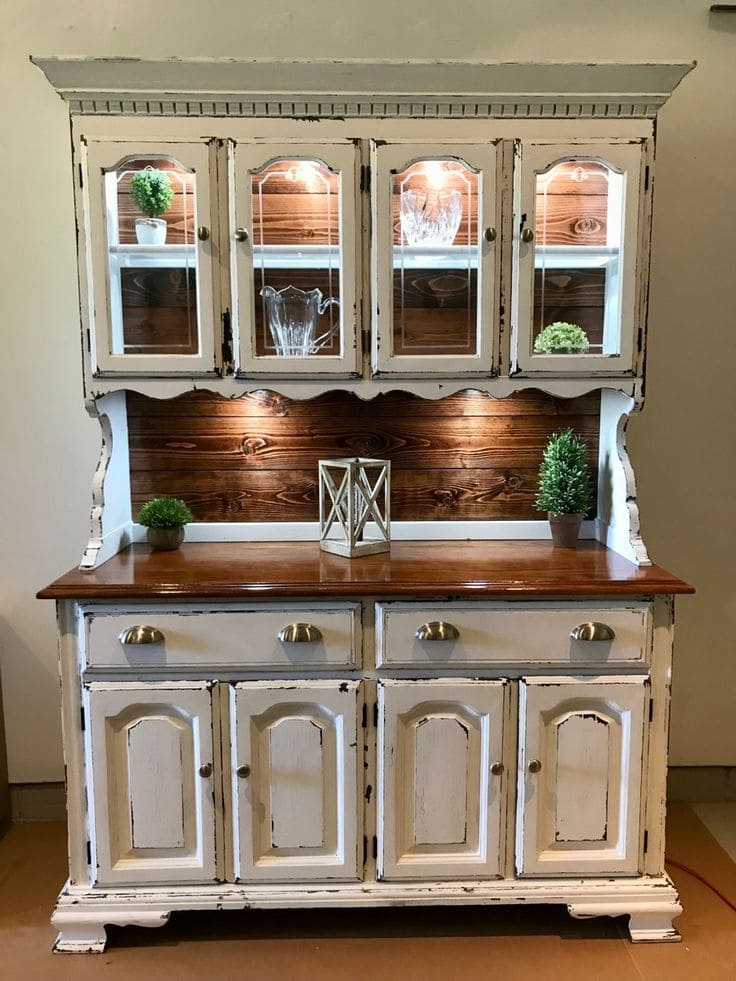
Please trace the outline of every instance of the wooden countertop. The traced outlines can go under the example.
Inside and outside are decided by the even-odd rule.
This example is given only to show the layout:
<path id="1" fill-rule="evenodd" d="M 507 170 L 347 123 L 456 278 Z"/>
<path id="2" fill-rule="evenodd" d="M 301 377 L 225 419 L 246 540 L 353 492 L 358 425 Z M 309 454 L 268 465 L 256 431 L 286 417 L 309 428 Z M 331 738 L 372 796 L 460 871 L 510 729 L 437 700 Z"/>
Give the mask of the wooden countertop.
<path id="1" fill-rule="evenodd" d="M 401 541 L 392 543 L 391 551 L 350 560 L 320 551 L 317 542 L 184 543 L 177 551 L 153 552 L 148 545 L 132 545 L 89 573 L 73 569 L 38 593 L 38 598 L 121 601 L 157 598 L 174 600 L 299 597 L 351 597 L 377 595 L 388 597 L 429 596 L 497 597 L 520 596 L 630 596 L 695 592 L 691 586 L 657 566 L 639 567 L 596 542 L 583 541 L 576 550 L 556 549 L 547 541 Z"/>

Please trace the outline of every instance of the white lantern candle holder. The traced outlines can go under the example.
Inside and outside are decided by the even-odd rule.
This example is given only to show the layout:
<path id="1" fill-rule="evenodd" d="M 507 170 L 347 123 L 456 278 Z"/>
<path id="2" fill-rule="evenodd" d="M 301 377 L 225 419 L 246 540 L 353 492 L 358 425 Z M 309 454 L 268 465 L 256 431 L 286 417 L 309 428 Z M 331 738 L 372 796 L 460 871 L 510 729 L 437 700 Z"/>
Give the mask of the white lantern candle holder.
<path id="1" fill-rule="evenodd" d="M 349 557 L 388 551 L 390 547 L 390 462 L 378 459 L 348 458 L 344 459 L 319 461 L 320 545 L 321 550 Z"/>

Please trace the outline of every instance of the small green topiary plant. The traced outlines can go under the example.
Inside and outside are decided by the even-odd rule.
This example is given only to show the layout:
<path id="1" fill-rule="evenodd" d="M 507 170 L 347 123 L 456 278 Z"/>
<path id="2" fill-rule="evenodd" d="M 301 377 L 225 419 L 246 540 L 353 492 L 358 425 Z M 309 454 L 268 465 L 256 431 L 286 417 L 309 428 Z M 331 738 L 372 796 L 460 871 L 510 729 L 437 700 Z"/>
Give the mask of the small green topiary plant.
<path id="1" fill-rule="evenodd" d="M 590 346 L 588 338 L 584 330 L 578 325 L 565 322 L 554 322 L 545 327 L 535 339 L 534 348 L 534 354 L 583 354 L 588 352 Z"/>
<path id="2" fill-rule="evenodd" d="M 192 512 L 182 500 L 169 497 L 158 497 L 148 501 L 142 506 L 137 520 L 141 525 L 151 528 L 175 528 L 180 527 L 193 520 Z"/>
<path id="3" fill-rule="evenodd" d="M 145 169 L 137 172 L 132 176 L 130 184 L 130 193 L 134 203 L 144 215 L 151 219 L 155 218 L 167 212 L 171 206 L 174 198 L 174 191 L 170 179 L 166 173 L 148 165 Z"/>
<path id="4" fill-rule="evenodd" d="M 571 428 L 558 433 L 554 433 L 547 444 L 539 471 L 539 487 L 535 504 L 537 508 L 555 515 L 579 514 L 584 516 L 589 511 L 593 498 L 593 490 L 591 478 L 586 459 L 586 447 L 584 441 L 574 433 Z"/>

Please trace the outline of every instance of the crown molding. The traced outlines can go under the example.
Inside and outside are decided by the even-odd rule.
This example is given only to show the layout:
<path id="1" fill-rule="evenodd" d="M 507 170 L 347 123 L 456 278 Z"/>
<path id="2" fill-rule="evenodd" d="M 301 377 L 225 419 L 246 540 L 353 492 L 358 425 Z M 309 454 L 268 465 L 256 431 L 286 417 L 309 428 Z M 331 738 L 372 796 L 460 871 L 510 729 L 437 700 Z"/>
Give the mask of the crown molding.
<path id="1" fill-rule="evenodd" d="M 93 115 L 327 118 L 571 118 L 653 118 L 683 77 L 694 67 L 694 63 L 651 63 L 647 64 L 517 63 L 480 64 L 467 62 L 257 61 L 178 59 L 151 61 L 132 58 L 32 58 L 75 115 Z"/>

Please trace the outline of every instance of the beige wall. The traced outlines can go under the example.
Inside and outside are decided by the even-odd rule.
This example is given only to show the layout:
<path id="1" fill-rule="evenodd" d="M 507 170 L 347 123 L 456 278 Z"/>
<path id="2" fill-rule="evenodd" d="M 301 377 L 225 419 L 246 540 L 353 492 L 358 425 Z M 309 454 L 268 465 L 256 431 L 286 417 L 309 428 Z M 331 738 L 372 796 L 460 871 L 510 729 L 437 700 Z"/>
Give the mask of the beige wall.
<path id="1" fill-rule="evenodd" d="M 68 127 L 65 108 L 28 55 L 90 55 L 280 57 L 512 60 L 699 60 L 699 66 L 660 114 L 649 366 L 647 411 L 631 425 L 630 444 L 638 476 L 645 537 L 655 560 L 694 582 L 700 592 L 679 602 L 672 759 L 677 764 L 736 764 L 736 731 L 733 709 L 736 680 L 736 596 L 733 571 L 734 454 L 736 447 L 734 388 L 736 319 L 733 306 L 736 130 L 736 17 L 708 15 L 707 0 L 620 0 L 606 5 L 588 0 L 424 2 L 341 0 L 247 2 L 190 0 L 163 7 L 137 1 L 90 0 L 64 3 L 5 0 L 0 13 L 0 90 L 4 107 L 0 144 L 0 226 L 3 240 L 0 299 L 0 421 L 2 460 L 0 492 L 0 637 L 11 781 L 57 780 L 62 776 L 53 606 L 33 600 L 35 590 L 77 561 L 86 535 L 90 485 L 100 436 L 82 408 Z"/>

